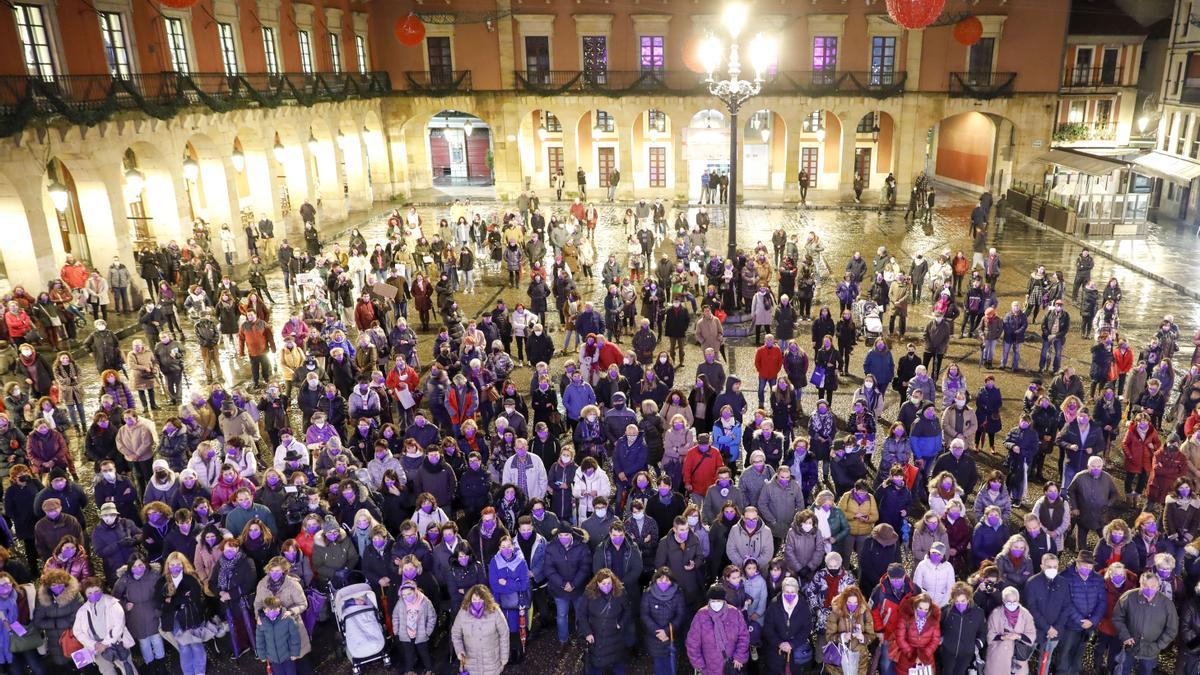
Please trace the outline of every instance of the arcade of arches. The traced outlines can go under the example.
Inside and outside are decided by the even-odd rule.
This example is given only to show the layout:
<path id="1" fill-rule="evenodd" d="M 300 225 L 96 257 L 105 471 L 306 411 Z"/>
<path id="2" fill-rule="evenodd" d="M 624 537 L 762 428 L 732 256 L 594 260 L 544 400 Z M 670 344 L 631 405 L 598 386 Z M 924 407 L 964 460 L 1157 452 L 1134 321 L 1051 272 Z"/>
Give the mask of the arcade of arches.
<path id="1" fill-rule="evenodd" d="M 585 171 L 588 186 L 606 188 L 611 174 L 621 174 L 616 198 L 699 199 L 701 173 L 728 171 L 730 119 L 709 97 L 516 96 L 492 92 L 437 98 L 399 97 L 299 107 L 185 115 L 169 120 L 139 119 L 108 122 L 91 129 L 68 126 L 30 129 L 0 147 L 0 214 L 6 234 L 0 253 L 0 290 L 17 283 L 42 288 L 70 254 L 101 264 L 115 256 L 131 265 L 138 244 L 186 240 L 196 219 L 236 229 L 249 220 L 272 219 L 278 237 L 298 235 L 300 205 L 308 201 L 318 209 L 318 227 L 333 228 L 351 216 L 409 199 L 426 200 L 465 186 L 506 199 L 525 189 L 549 192 L 552 176 L 563 171 L 567 196 L 575 196 L 577 169 Z M 800 170 L 809 174 L 809 194 L 844 199 L 859 176 L 869 192 L 880 189 L 888 173 L 895 173 L 902 196 L 922 170 L 963 188 L 999 190 L 1037 168 L 1033 159 L 1051 134 L 1044 112 L 1054 95 L 1025 95 L 986 103 L 926 95 L 891 99 L 758 97 L 738 117 L 741 195 L 748 200 L 798 202 Z"/>

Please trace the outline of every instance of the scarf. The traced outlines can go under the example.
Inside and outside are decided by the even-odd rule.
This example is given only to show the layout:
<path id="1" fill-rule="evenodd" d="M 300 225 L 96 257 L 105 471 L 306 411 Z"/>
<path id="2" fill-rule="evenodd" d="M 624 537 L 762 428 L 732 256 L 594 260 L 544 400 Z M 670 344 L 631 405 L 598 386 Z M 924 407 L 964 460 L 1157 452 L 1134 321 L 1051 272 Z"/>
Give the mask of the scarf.
<path id="1" fill-rule="evenodd" d="M 411 641 L 416 639 L 417 631 L 421 606 L 421 598 L 416 592 L 412 596 L 412 601 L 405 600 L 405 625 L 407 634 Z"/>
<path id="2" fill-rule="evenodd" d="M 1010 628 L 1015 628 L 1020 615 L 1020 606 L 1015 610 L 1010 612 L 1005 606 L 1003 609 L 1005 617 Z"/>
<path id="3" fill-rule="evenodd" d="M 268 575 L 267 580 L 267 586 L 272 595 L 277 595 L 286 581 L 287 581 L 287 575 L 282 575 L 277 582 Z"/>
<path id="4" fill-rule="evenodd" d="M 914 619 L 916 628 L 918 633 L 924 632 L 924 628 L 927 621 L 927 617 L 922 617 L 914 612 Z"/>
<path id="5" fill-rule="evenodd" d="M 239 551 L 237 555 L 231 560 L 227 558 L 223 554 L 219 557 L 218 580 L 218 586 L 219 590 L 228 592 L 231 588 L 234 573 L 237 566 L 245 556 Z"/>

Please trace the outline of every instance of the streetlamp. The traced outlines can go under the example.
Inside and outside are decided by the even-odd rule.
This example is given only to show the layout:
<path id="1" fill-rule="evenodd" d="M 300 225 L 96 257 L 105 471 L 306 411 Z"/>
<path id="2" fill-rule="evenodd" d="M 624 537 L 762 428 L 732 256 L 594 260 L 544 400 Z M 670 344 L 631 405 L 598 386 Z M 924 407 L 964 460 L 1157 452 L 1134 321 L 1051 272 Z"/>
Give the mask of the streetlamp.
<path id="1" fill-rule="evenodd" d="M 273 153 L 278 163 L 284 163 L 287 157 L 286 149 L 278 138 L 277 138 L 273 146 Z"/>
<path id="2" fill-rule="evenodd" d="M 49 196 L 56 211 L 61 214 L 66 210 L 69 204 L 69 193 L 65 185 L 56 178 L 52 176 L 49 184 L 47 188 Z"/>
<path id="3" fill-rule="evenodd" d="M 242 173 L 245 166 L 245 157 L 243 151 L 239 148 L 235 148 L 231 156 L 231 159 L 233 166 L 238 173 Z"/>
<path id="4" fill-rule="evenodd" d="M 189 182 L 194 182 L 197 180 L 199 172 L 199 167 L 197 162 L 191 156 L 186 156 L 182 163 L 182 171 L 184 179 Z"/>
<path id="5" fill-rule="evenodd" d="M 748 11 L 746 6 L 736 2 L 726 6 L 723 16 L 723 23 L 729 34 L 728 55 L 726 59 L 726 79 L 717 79 L 714 74 L 721 62 L 726 46 L 716 37 L 711 35 L 704 40 L 700 51 L 710 93 L 724 103 L 730 114 L 730 146 L 728 255 L 730 259 L 736 257 L 737 245 L 736 230 L 738 143 L 738 111 L 745 102 L 761 92 L 763 77 L 769 65 L 775 61 L 777 47 L 775 41 L 760 34 L 756 35 L 749 45 L 749 57 L 756 74 L 752 82 L 741 78 L 742 68 L 739 53 L 738 38 L 747 21 Z"/>

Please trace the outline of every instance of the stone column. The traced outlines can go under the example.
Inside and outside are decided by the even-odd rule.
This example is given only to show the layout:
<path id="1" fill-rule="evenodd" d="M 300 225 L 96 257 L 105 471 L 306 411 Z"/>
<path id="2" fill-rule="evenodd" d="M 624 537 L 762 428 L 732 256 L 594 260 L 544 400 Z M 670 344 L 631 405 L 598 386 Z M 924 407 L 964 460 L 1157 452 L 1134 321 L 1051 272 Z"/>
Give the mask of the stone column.
<path id="1" fill-rule="evenodd" d="M 617 166 L 621 176 L 617 191 L 617 198 L 629 200 L 634 198 L 635 193 L 634 178 L 634 161 L 633 124 L 623 124 L 624 120 L 619 120 L 615 121 L 618 143 L 617 156 Z M 599 176 L 597 176 L 597 185 L 599 185 Z"/>
<path id="2" fill-rule="evenodd" d="M 853 197 L 854 170 L 857 118 L 853 118 L 853 114 L 844 114 L 839 112 L 839 119 L 841 123 L 841 154 L 838 189 L 840 193 Z"/>
<path id="3" fill-rule="evenodd" d="M 786 131 L 786 142 L 783 183 L 784 202 L 798 202 L 800 198 L 798 178 L 800 169 L 800 146 L 802 123 L 800 119 L 784 119 L 784 127 Z"/>
<path id="4" fill-rule="evenodd" d="M 511 0 L 496 0 L 496 12 L 501 18 L 496 21 L 498 34 L 499 50 L 499 61 L 501 90 L 512 90 L 515 86 L 515 56 L 513 18 L 509 16 L 512 4 Z"/>

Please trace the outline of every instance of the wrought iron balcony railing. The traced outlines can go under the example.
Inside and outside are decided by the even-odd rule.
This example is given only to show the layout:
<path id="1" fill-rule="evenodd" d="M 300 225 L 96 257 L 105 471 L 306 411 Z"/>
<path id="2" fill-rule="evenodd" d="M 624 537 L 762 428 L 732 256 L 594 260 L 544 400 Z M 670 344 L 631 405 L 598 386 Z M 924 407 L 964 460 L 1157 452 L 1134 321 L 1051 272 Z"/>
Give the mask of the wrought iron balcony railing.
<path id="1" fill-rule="evenodd" d="M 972 98 L 984 100 L 1012 96 L 1017 73 L 1013 72 L 950 72 L 949 93 L 951 97 L 964 98 Z"/>
<path id="2" fill-rule="evenodd" d="M 405 85 L 406 92 L 430 95 L 446 95 L 472 91 L 471 71 L 466 69 L 461 71 L 404 71 Z"/>
<path id="3" fill-rule="evenodd" d="M 1098 67 L 1094 68 L 1067 68 L 1064 72 L 1062 88 L 1068 89 L 1111 87 L 1121 86 L 1122 78 L 1122 69 L 1118 67 Z"/>
<path id="4" fill-rule="evenodd" d="M 518 90 L 546 95 L 567 94 L 595 94 L 613 96 L 635 94 L 641 91 L 667 92 L 681 94 L 702 93 L 708 91 L 704 76 L 688 71 L 536 71 L 522 70 L 515 73 Z M 859 72 L 805 71 L 778 73 L 770 76 L 763 82 L 763 92 L 769 94 L 796 94 L 810 96 L 852 94 L 883 98 L 899 94 L 903 91 L 906 80 L 906 72 Z"/>
<path id="5" fill-rule="evenodd" d="M 309 106 L 322 101 L 341 101 L 353 97 L 375 97 L 393 93 L 387 72 L 353 73 L 241 73 L 235 74 L 162 72 L 158 73 L 139 73 L 119 78 L 106 75 L 70 75 L 47 79 L 23 76 L 0 76 L 0 138 L 17 133 L 35 118 L 59 116 L 74 124 L 92 126 L 107 120 L 120 111 L 140 111 L 157 118 L 168 119 L 188 107 L 202 105 L 216 112 L 252 107 L 276 107 L 289 104 Z"/>

